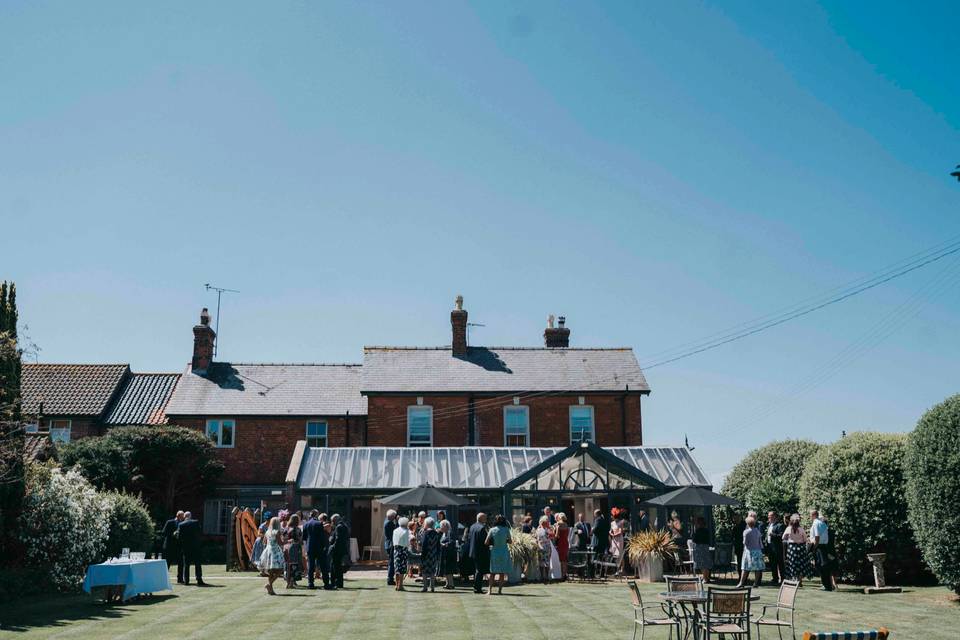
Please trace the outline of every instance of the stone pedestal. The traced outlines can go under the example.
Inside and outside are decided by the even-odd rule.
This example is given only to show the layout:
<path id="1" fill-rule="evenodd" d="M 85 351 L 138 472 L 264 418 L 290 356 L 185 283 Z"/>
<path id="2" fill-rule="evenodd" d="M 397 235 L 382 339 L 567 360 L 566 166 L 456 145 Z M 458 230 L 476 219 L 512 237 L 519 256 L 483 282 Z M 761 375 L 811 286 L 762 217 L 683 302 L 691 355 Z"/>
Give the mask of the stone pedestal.
<path id="1" fill-rule="evenodd" d="M 873 565 L 875 583 L 875 587 L 867 587 L 863 589 L 863 593 L 868 594 L 891 593 L 901 593 L 901 587 L 892 587 L 886 586 L 883 565 L 886 553 L 877 553 L 875 554 L 867 554 L 867 557 Z"/>

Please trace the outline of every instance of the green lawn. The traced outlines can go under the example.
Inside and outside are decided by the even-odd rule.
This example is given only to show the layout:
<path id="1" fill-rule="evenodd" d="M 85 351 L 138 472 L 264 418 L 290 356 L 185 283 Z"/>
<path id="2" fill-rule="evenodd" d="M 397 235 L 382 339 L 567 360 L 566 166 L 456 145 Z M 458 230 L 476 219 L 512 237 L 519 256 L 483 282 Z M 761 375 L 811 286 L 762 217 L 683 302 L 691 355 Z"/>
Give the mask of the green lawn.
<path id="1" fill-rule="evenodd" d="M 353 576 L 344 591 L 287 591 L 278 586 L 278 597 L 267 597 L 262 587 L 263 581 L 248 574 L 226 574 L 221 567 L 205 567 L 205 576 L 213 587 L 176 587 L 175 591 L 123 605 L 106 606 L 85 595 L 48 597 L 0 604 L 0 638 L 231 638 L 312 638 L 389 638 L 399 633 L 437 640 L 503 636 L 527 639 L 590 638 L 631 638 L 632 615 L 626 585 L 614 582 L 597 585 L 570 583 L 550 586 L 527 585 L 508 588 L 502 597 L 477 596 L 465 588 L 452 593 L 421 594 L 419 590 L 397 593 L 378 580 Z M 900 594 L 868 596 L 849 590 L 825 594 L 814 587 L 804 588 L 799 595 L 800 631 L 808 627 L 859 627 L 882 624 L 893 630 L 896 638 L 951 639 L 960 638 L 960 606 L 944 588 L 915 588 Z M 644 585 L 645 600 L 655 601 L 659 585 Z M 777 592 L 771 587 L 761 588 L 762 601 L 772 600 Z M 654 632 L 646 638 L 666 637 L 665 631 Z"/>

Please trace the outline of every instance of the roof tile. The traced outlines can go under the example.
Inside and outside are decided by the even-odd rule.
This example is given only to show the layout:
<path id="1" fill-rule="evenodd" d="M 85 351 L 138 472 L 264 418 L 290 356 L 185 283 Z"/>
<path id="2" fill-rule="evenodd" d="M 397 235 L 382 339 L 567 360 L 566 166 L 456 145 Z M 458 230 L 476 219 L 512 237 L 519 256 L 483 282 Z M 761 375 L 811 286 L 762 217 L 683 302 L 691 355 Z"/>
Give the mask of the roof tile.
<path id="1" fill-rule="evenodd" d="M 45 415 L 78 415 L 100 416 L 107 408 L 108 404 L 129 371 L 128 364 L 36 364 L 24 363 L 21 384 L 24 414 L 36 414 L 41 408 Z"/>

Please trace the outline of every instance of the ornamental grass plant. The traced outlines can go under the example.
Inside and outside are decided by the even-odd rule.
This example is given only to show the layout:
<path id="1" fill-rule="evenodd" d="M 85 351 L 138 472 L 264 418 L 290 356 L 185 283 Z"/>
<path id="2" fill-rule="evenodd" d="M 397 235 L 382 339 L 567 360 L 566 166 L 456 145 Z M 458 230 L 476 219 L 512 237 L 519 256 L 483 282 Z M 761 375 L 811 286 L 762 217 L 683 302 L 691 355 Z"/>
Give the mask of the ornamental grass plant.
<path id="1" fill-rule="evenodd" d="M 648 559 L 652 558 L 671 559 L 678 549 L 669 532 L 665 530 L 651 530 L 640 531 L 632 535 L 626 542 L 625 551 L 627 558 L 633 566 L 638 566 Z"/>
<path id="2" fill-rule="evenodd" d="M 536 566 L 539 561 L 539 548 L 536 537 L 532 534 L 523 532 L 520 528 L 511 529 L 511 540 L 508 544 L 509 553 L 511 560 L 515 566 Z"/>

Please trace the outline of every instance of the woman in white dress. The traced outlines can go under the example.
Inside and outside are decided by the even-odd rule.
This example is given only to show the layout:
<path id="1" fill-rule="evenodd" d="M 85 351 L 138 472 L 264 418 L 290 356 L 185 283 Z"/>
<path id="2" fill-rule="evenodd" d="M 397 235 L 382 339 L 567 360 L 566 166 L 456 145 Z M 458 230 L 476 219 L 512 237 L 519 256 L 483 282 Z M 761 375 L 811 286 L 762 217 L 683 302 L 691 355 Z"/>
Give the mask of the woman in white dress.
<path id="1" fill-rule="evenodd" d="M 286 565 L 282 548 L 279 543 L 278 537 L 280 534 L 279 521 L 278 517 L 272 517 L 264 535 L 265 541 L 265 547 L 261 555 L 259 565 L 261 572 L 266 574 L 267 578 L 266 591 L 271 595 L 276 595 L 272 585 L 274 581 L 283 576 Z"/>

